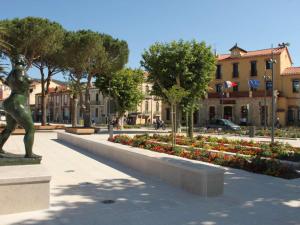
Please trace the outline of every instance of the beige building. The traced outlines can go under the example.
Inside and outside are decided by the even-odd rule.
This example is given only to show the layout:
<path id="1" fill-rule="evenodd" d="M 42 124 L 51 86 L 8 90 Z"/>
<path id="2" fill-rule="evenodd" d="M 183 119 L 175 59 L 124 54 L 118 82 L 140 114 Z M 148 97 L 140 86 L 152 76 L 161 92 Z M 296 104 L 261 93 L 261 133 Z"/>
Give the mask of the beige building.
<path id="1" fill-rule="evenodd" d="M 272 83 L 271 79 L 272 71 L 272 65 L 270 62 L 273 56 L 276 61 L 274 65 L 274 69 L 276 100 L 276 118 L 279 118 L 280 125 L 293 125 L 300 124 L 300 67 L 292 67 L 292 60 L 287 46 L 282 44 L 275 48 L 251 51 L 245 50 L 236 45 L 231 48 L 229 54 L 223 54 L 218 56 L 217 61 L 217 69 L 214 78 L 210 84 L 211 89 L 204 100 L 201 103 L 199 114 L 199 125 L 205 125 L 211 120 L 218 118 L 224 118 L 229 119 L 238 124 L 243 123 L 252 124 L 258 126 L 262 126 L 267 120 L 267 124 L 271 125 L 271 95 Z M 230 81 L 238 84 L 234 87 L 224 89 L 224 81 Z M 249 87 L 249 80 L 256 80 L 260 83 L 257 88 Z"/>
<path id="2" fill-rule="evenodd" d="M 146 82 L 142 84 L 141 88 L 143 92 L 145 97 L 142 102 L 138 105 L 136 110 L 134 111 L 128 112 L 128 123 L 131 124 L 153 124 L 154 121 L 155 123 L 156 118 L 162 118 L 162 101 L 157 97 L 150 94 L 152 88 L 152 84 Z"/>

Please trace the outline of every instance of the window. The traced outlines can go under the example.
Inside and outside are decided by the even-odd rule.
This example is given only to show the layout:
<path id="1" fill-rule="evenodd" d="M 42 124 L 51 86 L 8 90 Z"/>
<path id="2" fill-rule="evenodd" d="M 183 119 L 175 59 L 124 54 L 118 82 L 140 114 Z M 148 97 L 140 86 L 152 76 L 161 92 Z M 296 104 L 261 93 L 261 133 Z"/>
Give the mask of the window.
<path id="1" fill-rule="evenodd" d="M 147 113 L 149 110 L 149 102 L 147 100 L 145 103 L 145 112 Z"/>
<path id="2" fill-rule="evenodd" d="M 233 77 L 235 78 L 239 76 L 238 65 L 238 63 L 233 63 Z"/>
<path id="3" fill-rule="evenodd" d="M 272 68 L 271 61 L 270 60 L 266 60 L 266 69 L 271 69 Z"/>
<path id="4" fill-rule="evenodd" d="M 159 102 L 157 100 L 156 105 L 156 110 L 158 113 L 159 109 Z"/>
<path id="5" fill-rule="evenodd" d="M 257 76 L 257 61 L 251 61 L 251 76 Z"/>
<path id="6" fill-rule="evenodd" d="M 298 80 L 293 80 L 292 83 L 293 92 L 295 93 L 299 93 L 300 89 L 300 81 Z"/>
<path id="7" fill-rule="evenodd" d="M 266 88 L 265 86 L 266 90 L 272 90 L 272 81 L 266 81 Z"/>
<path id="8" fill-rule="evenodd" d="M 98 112 L 99 114 L 98 109 L 99 108 L 96 108 L 95 111 L 95 117 L 98 118 Z"/>
<path id="9" fill-rule="evenodd" d="M 67 104 L 68 98 L 68 96 L 66 95 L 64 95 L 64 103 Z"/>
<path id="10" fill-rule="evenodd" d="M 240 85 L 235 85 L 237 86 L 233 86 L 233 90 L 234 92 L 238 92 L 238 86 Z"/>
<path id="11" fill-rule="evenodd" d="M 257 91 L 257 88 L 250 87 L 250 90 L 253 91 Z"/>
<path id="12" fill-rule="evenodd" d="M 170 111 L 170 108 L 166 108 L 166 120 L 170 120 L 171 117 L 170 113 L 171 115 Z"/>
<path id="13" fill-rule="evenodd" d="M 216 84 L 216 91 L 217 93 L 221 93 L 222 91 L 222 84 Z"/>
<path id="14" fill-rule="evenodd" d="M 221 79 L 221 65 L 217 65 L 216 75 L 216 79 Z"/>
<path id="15" fill-rule="evenodd" d="M 147 84 L 145 90 L 146 94 L 149 94 L 150 92 L 149 86 Z"/>
<path id="16" fill-rule="evenodd" d="M 209 119 L 210 121 L 214 119 L 215 119 L 215 107 L 214 106 L 210 106 L 209 109 Z"/>
<path id="17" fill-rule="evenodd" d="M 99 98 L 99 94 L 97 92 L 96 97 L 96 101 L 98 104 Z"/>
<path id="18" fill-rule="evenodd" d="M 56 96 L 56 103 L 59 104 L 59 96 Z"/>

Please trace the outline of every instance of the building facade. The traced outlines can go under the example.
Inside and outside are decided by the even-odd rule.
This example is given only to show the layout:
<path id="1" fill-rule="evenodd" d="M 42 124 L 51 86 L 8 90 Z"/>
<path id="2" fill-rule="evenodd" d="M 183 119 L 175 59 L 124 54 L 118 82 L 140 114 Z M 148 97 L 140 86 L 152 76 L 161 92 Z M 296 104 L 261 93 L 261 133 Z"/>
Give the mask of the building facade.
<path id="1" fill-rule="evenodd" d="M 209 85 L 211 90 L 207 93 L 207 97 L 200 102 L 199 121 L 200 125 L 206 125 L 211 120 L 218 118 L 223 118 L 228 119 L 238 124 L 244 123 L 250 125 L 263 126 L 266 122 L 267 126 L 271 124 L 272 84 L 272 63 L 269 62 L 273 57 L 276 63 L 274 64 L 274 76 L 275 102 L 276 120 L 279 119 L 279 122 L 282 126 L 300 124 L 300 67 L 292 67 L 292 60 L 287 46 L 282 44 L 275 48 L 252 51 L 247 51 L 236 45 L 230 49 L 230 54 L 225 54 L 217 56 L 217 68 L 213 79 Z M 224 81 L 231 81 L 236 86 L 229 88 L 224 88 Z M 257 87 L 249 86 L 249 80 L 255 80 Z"/>
<path id="2" fill-rule="evenodd" d="M 153 124 L 157 118 L 161 119 L 162 117 L 162 102 L 160 98 L 156 96 L 151 95 L 152 85 L 152 84 L 146 82 L 141 85 L 141 88 L 145 96 L 142 102 L 138 105 L 136 110 L 134 111 L 128 112 L 128 116 L 127 123 L 130 124 Z"/>
<path id="3" fill-rule="evenodd" d="M 71 121 L 71 92 L 64 86 L 59 86 L 61 87 L 50 88 L 49 90 L 49 94 L 47 104 L 47 121 L 49 122 L 62 123 L 70 123 Z M 42 118 L 42 98 L 41 93 L 37 93 L 39 94 L 35 94 L 35 108 L 33 116 L 35 122 L 41 122 Z"/>

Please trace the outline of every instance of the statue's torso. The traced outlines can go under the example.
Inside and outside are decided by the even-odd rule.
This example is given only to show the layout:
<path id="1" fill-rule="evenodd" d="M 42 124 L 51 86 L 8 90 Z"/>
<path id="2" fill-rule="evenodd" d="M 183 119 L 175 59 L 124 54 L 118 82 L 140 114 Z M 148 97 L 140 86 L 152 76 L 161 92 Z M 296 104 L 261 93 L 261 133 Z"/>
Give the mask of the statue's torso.
<path id="1" fill-rule="evenodd" d="M 16 105 L 23 105 L 23 107 L 27 107 L 27 103 L 30 85 L 30 79 L 25 75 L 25 71 L 20 69 L 13 69 L 8 76 L 6 80 L 7 84 L 10 88 L 11 89 L 11 93 L 9 97 L 3 102 L 4 110 L 9 111 L 16 107 Z"/>

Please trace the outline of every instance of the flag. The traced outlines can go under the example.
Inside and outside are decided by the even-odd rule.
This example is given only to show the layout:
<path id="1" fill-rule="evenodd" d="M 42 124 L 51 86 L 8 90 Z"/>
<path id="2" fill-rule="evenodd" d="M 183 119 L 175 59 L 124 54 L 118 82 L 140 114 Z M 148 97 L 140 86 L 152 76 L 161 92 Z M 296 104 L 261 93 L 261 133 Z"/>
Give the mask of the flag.
<path id="1" fill-rule="evenodd" d="M 249 87 L 257 89 L 259 86 L 260 85 L 260 81 L 258 80 L 250 80 L 248 81 Z"/>
<path id="2" fill-rule="evenodd" d="M 224 86 L 225 88 L 229 88 L 239 85 L 237 83 L 229 81 L 224 81 Z"/>

